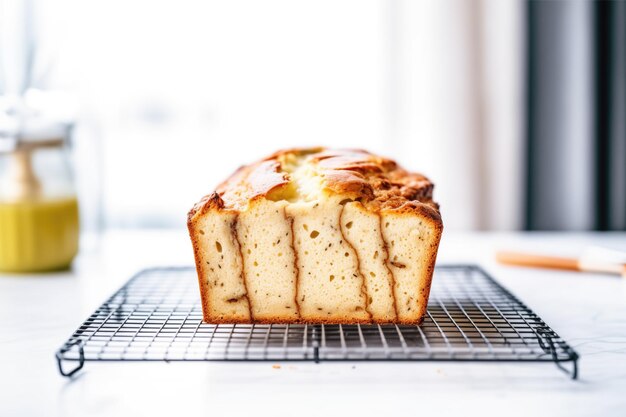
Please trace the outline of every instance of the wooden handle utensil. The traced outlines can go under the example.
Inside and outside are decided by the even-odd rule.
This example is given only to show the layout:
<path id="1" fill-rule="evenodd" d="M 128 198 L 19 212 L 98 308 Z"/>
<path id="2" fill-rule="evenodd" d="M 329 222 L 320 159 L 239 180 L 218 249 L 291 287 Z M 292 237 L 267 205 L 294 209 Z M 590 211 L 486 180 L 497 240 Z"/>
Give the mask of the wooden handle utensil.
<path id="1" fill-rule="evenodd" d="M 596 247 L 589 247 L 580 258 L 573 258 L 550 256 L 509 251 L 498 251 L 496 254 L 496 260 L 501 264 L 517 266 L 542 268 L 612 274 L 621 275 L 626 278 L 626 253 L 609 249 Z"/>

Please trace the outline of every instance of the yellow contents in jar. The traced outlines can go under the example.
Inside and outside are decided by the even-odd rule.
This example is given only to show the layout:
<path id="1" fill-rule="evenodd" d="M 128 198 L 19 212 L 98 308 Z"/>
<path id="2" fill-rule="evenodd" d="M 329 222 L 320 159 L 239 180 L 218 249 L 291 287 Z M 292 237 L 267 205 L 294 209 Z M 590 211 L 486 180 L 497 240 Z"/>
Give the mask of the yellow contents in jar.
<path id="1" fill-rule="evenodd" d="M 78 251 L 79 229 L 78 204 L 75 197 L 58 199 L 37 199 L 14 202 L 0 202 L 0 271 L 13 272 L 29 272 L 57 270 L 67 268 Z"/>

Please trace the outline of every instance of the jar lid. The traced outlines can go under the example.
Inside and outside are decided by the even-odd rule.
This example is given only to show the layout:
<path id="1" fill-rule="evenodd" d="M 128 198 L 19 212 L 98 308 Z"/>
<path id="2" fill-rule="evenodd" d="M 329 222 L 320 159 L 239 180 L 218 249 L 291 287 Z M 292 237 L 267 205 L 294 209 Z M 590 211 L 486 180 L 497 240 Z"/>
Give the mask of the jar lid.
<path id="1" fill-rule="evenodd" d="M 19 149 L 32 149 L 46 147 L 60 147 L 64 145 L 69 135 L 72 124 L 40 118 L 28 118 L 20 123 L 15 120 L 0 120 L 0 153 L 14 152 Z"/>
<path id="2" fill-rule="evenodd" d="M 58 147 L 63 146 L 69 137 L 73 124 L 67 120 L 46 110 L 51 105 L 34 107 L 28 101 L 18 97 L 5 97 L 0 97 L 0 153 L 13 152 L 18 149 L 31 149 L 45 147 Z"/>

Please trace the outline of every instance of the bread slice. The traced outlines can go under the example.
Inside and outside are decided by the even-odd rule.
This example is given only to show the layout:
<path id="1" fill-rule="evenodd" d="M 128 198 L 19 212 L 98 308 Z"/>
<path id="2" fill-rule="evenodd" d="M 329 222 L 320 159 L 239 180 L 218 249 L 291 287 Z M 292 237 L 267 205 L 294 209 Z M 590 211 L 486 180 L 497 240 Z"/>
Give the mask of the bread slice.
<path id="1" fill-rule="evenodd" d="M 209 323 L 393 323 L 416 324 L 421 322 L 426 310 L 437 249 L 443 228 L 437 204 L 432 201 L 432 183 L 421 175 L 407 172 L 391 160 L 359 150 L 336 150 L 314 148 L 280 151 L 261 161 L 241 168 L 211 194 L 195 205 L 188 215 L 188 226 L 194 250 L 202 301 L 204 320 Z"/>

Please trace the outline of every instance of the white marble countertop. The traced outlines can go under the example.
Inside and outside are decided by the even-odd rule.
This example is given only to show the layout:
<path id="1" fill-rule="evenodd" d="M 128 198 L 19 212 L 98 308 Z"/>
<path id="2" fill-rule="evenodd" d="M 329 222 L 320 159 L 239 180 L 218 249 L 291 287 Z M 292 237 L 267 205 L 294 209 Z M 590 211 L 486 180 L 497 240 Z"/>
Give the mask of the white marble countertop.
<path id="1" fill-rule="evenodd" d="M 495 248 L 577 255 L 588 244 L 626 249 L 626 233 L 597 234 L 567 233 L 445 234 L 440 251 L 439 263 L 479 263 L 539 315 L 580 353 L 580 380 L 573 381 L 551 364 L 425 363 L 281 363 L 279 368 L 270 363 L 89 363 L 73 380 L 59 376 L 53 354 L 81 322 L 104 300 L 139 269 L 157 265 L 187 265 L 193 262 L 185 231 L 116 231 L 83 240 L 83 249 L 71 271 L 37 276 L 0 275 L 0 416 L 23 416 L 228 415 L 330 415 L 345 411 L 358 416 L 400 413 L 462 413 L 466 415 L 549 415 L 555 416 L 624 415 L 626 408 L 626 280 L 610 276 L 502 267 L 492 262 Z"/>

